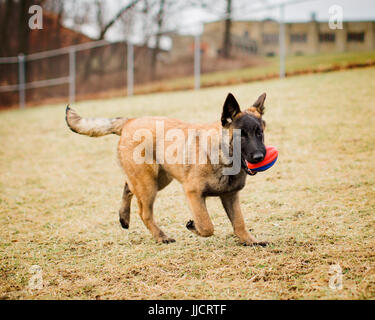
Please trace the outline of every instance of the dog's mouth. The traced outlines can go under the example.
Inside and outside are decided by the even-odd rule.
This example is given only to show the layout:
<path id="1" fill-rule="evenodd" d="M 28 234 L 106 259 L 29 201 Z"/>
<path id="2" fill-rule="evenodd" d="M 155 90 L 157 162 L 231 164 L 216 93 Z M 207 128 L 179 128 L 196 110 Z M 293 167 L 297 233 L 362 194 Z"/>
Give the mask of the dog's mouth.
<path id="1" fill-rule="evenodd" d="M 241 163 L 242 161 L 242 167 L 248 175 L 249 175 L 253 176 L 257 174 L 257 172 L 251 170 L 251 168 L 250 170 L 248 166 L 249 162 L 246 159 L 242 158 L 241 161 L 242 159 Z"/>

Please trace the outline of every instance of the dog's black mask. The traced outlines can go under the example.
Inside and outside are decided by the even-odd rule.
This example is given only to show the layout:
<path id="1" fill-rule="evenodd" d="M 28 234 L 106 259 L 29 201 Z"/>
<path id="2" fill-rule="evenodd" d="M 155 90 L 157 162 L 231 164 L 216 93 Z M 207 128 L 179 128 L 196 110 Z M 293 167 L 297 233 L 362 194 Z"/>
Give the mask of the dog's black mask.
<path id="1" fill-rule="evenodd" d="M 250 175 L 254 175 L 256 173 L 248 169 L 247 163 L 255 164 L 260 162 L 264 160 L 266 153 L 266 148 L 264 144 L 264 135 L 263 126 L 261 120 L 254 116 L 246 113 L 240 117 L 233 122 L 233 128 L 241 130 L 241 161 L 243 169 Z"/>
<path id="2" fill-rule="evenodd" d="M 241 161 L 242 167 L 248 175 L 253 175 L 257 174 L 248 168 L 248 163 L 255 164 L 263 161 L 266 155 L 266 148 L 264 144 L 264 134 L 265 122 L 261 119 L 264 112 L 264 103 L 266 96 L 266 94 L 261 95 L 251 108 L 247 109 L 245 112 L 241 112 L 238 102 L 232 94 L 229 93 L 224 104 L 221 120 L 223 127 L 228 127 L 230 126 L 234 129 L 241 129 Z"/>

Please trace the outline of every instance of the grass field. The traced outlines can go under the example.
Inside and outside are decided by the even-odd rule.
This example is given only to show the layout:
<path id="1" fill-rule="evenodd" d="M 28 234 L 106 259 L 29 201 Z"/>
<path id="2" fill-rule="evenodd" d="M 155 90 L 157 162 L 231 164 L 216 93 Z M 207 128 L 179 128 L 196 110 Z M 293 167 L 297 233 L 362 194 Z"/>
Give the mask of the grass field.
<path id="1" fill-rule="evenodd" d="M 0 297 L 6 299 L 291 299 L 375 299 L 375 89 L 375 67 L 334 73 L 301 76 L 288 79 L 195 91 L 178 92 L 81 103 L 74 106 L 83 116 L 123 116 L 164 115 L 189 121 L 207 122 L 219 120 L 223 102 L 228 91 L 234 92 L 243 107 L 248 106 L 265 90 L 268 94 L 266 117 L 267 122 L 266 143 L 277 146 L 280 152 L 278 163 L 269 171 L 249 178 L 241 197 L 242 208 L 248 228 L 259 238 L 273 243 L 267 248 L 240 246 L 233 235 L 231 226 L 218 199 L 208 199 L 208 208 L 215 227 L 215 236 L 205 239 L 196 237 L 185 228 L 185 224 L 191 217 L 180 184 L 173 183 L 159 194 L 155 205 L 156 219 L 168 235 L 176 239 L 176 243 L 168 245 L 156 244 L 138 216 L 136 201 L 134 201 L 130 230 L 122 230 L 117 218 L 124 180 L 116 156 L 117 135 L 96 139 L 76 135 L 67 129 L 64 120 L 65 105 L 57 105 L 0 113 Z M 39 265 L 43 271 L 44 286 L 42 290 L 28 291 L 31 265 Z M 330 267 L 339 263 L 343 274 L 343 290 L 329 289 Z"/>
<path id="2" fill-rule="evenodd" d="M 367 52 L 355 52 L 333 53 L 323 53 L 312 55 L 306 55 L 302 56 L 290 55 L 286 57 L 286 70 L 287 74 L 291 74 L 301 72 L 311 72 L 328 70 L 335 67 L 341 68 L 345 68 L 352 64 L 362 64 L 371 62 L 375 62 L 375 51 Z M 280 69 L 279 61 L 279 57 L 265 57 L 260 65 L 240 69 L 202 74 L 201 79 L 201 87 L 209 87 L 221 85 L 235 84 L 254 81 L 258 81 L 260 79 L 277 77 Z M 163 91 L 178 90 L 194 87 L 194 79 L 192 75 L 191 77 L 186 77 L 158 82 L 138 86 L 134 89 L 136 93 L 144 93 L 156 91 Z M 204 59 L 202 63 L 204 66 Z"/>

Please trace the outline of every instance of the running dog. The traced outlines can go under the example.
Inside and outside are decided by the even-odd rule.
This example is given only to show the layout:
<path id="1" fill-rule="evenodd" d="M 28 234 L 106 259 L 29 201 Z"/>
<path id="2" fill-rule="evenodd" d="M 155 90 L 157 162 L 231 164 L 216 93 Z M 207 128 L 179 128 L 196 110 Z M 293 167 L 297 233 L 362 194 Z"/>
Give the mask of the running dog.
<path id="1" fill-rule="evenodd" d="M 267 94 L 262 94 L 250 108 L 242 111 L 236 99 L 232 94 L 228 94 L 224 104 L 221 116 L 221 121 L 209 124 L 191 124 L 173 119 L 161 117 L 148 117 L 132 119 L 124 118 L 103 119 L 99 118 L 82 118 L 72 109 L 68 106 L 66 110 L 66 121 L 70 129 L 76 133 L 93 137 L 97 137 L 113 134 L 121 136 L 118 146 L 118 156 L 126 176 L 121 208 L 119 212 L 121 225 L 124 229 L 129 229 L 131 202 L 134 194 L 138 200 L 140 217 L 157 242 L 166 243 L 176 242 L 173 238 L 168 237 L 155 222 L 154 218 L 153 205 L 158 191 L 162 190 L 174 179 L 178 180 L 182 185 L 194 218 L 186 224 L 187 229 L 202 237 L 211 237 L 214 232 L 214 227 L 208 214 L 205 201 L 206 197 L 220 197 L 223 206 L 232 224 L 235 234 L 243 245 L 257 245 L 264 246 L 268 243 L 259 241 L 248 232 L 246 228 L 240 206 L 239 191 L 244 188 L 247 175 L 254 175 L 247 165 L 261 162 L 266 154 L 264 139 L 265 122 L 262 118 L 265 110 L 264 104 Z M 181 144 L 198 156 L 200 144 L 199 140 L 207 131 L 215 133 L 210 135 L 208 148 L 221 144 L 225 145 L 223 131 L 228 132 L 229 151 L 233 153 L 234 132 L 240 130 L 240 164 L 238 172 L 232 175 L 225 175 L 222 171 L 232 165 L 228 162 L 228 156 L 222 156 L 215 164 L 208 152 L 205 153 L 206 163 L 167 161 L 166 152 L 155 152 L 158 144 L 158 126 L 161 122 L 166 133 L 170 130 L 178 130 L 187 135 L 192 130 L 196 132 L 196 137 L 177 145 L 175 140 L 161 136 L 165 150 L 174 145 L 178 148 Z M 136 151 L 142 156 L 146 156 L 147 149 L 152 150 L 147 161 L 140 163 L 133 157 Z M 138 133 L 143 130 L 148 132 L 151 139 L 139 139 Z M 138 152 L 142 143 L 145 150 Z"/>

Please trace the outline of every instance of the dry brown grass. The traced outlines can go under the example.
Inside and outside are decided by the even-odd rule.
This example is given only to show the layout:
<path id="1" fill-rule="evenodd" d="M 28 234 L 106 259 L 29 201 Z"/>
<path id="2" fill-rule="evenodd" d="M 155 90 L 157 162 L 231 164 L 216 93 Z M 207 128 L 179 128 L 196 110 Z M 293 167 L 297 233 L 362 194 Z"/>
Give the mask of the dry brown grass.
<path id="1" fill-rule="evenodd" d="M 266 142 L 278 147 L 280 152 L 278 164 L 267 172 L 250 178 L 241 195 L 242 207 L 247 225 L 258 237 L 273 242 L 269 248 L 240 247 L 232 234 L 231 226 L 218 200 L 209 198 L 208 207 L 215 226 L 215 235 L 207 239 L 198 238 L 184 227 L 191 216 L 180 186 L 175 182 L 159 194 L 155 209 L 157 219 L 166 233 L 177 239 L 177 244 L 157 245 L 140 220 L 134 200 L 130 231 L 121 230 L 117 216 L 123 185 L 123 176 L 116 159 L 116 145 L 118 137 L 111 136 L 96 140 L 71 133 L 64 123 L 64 105 L 0 113 L 0 260 L 0 298 L 20 299 L 274 299 L 356 299 L 375 298 L 375 175 L 374 158 L 375 133 L 375 68 L 327 74 L 311 75 L 239 86 L 144 96 L 80 103 L 75 107 L 85 116 L 120 116 L 165 115 L 190 121 L 204 122 L 219 119 L 223 101 L 228 91 L 232 91 L 246 107 L 263 91 L 268 91 L 266 119 L 268 124 Z M 34 264 L 43 268 L 44 289 L 30 293 L 27 288 L 30 275 L 28 270 Z M 330 265 L 337 263 L 343 268 L 343 289 L 337 292 L 328 287 Z"/>

